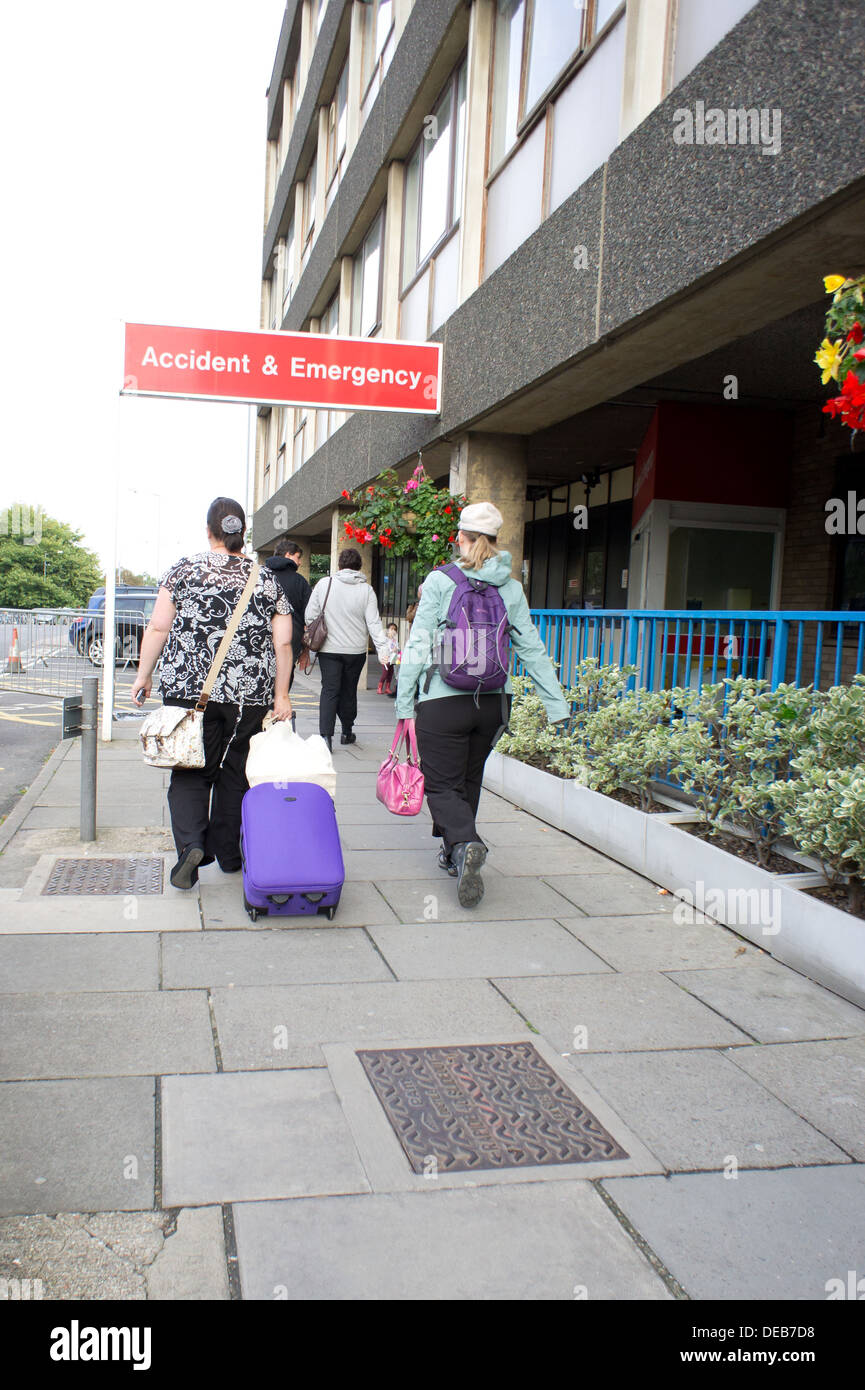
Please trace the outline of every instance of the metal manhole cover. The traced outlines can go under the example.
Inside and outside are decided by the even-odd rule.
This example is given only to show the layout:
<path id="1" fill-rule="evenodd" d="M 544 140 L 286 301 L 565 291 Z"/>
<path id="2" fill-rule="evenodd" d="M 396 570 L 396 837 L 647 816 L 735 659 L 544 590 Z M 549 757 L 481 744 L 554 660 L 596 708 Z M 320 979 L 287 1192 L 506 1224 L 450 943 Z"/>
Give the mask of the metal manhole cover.
<path id="1" fill-rule="evenodd" d="M 49 878 L 42 890 L 42 895 L 162 895 L 164 863 L 162 857 L 146 857 L 106 859 L 59 859 L 55 862 Z"/>
<path id="2" fill-rule="evenodd" d="M 630 1157 L 553 1071 L 530 1043 L 520 1043 L 358 1051 L 358 1056 L 415 1173 L 446 1172 L 618 1160 Z"/>

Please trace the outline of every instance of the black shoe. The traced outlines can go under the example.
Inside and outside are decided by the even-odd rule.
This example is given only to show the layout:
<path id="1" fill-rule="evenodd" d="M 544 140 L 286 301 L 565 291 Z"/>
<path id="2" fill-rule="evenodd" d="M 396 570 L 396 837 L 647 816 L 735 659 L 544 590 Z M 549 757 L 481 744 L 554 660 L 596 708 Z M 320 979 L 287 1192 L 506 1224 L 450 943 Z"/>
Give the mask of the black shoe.
<path id="1" fill-rule="evenodd" d="M 198 867 L 205 857 L 204 850 L 199 846 L 192 845 L 184 849 L 170 874 L 170 881 L 173 886 L 179 889 L 190 889 L 198 882 Z"/>
<path id="2" fill-rule="evenodd" d="M 458 869 L 453 862 L 449 853 L 443 847 L 439 852 L 437 863 L 439 868 L 447 872 L 452 877 L 457 877 L 458 873 Z"/>
<path id="3" fill-rule="evenodd" d="M 238 860 L 239 861 L 228 863 L 224 863 L 220 861 L 219 866 L 222 872 L 226 874 L 232 874 L 240 871 L 242 867 L 242 861 Z"/>
<path id="4" fill-rule="evenodd" d="M 341 744 L 352 744 L 357 741 L 356 736 L 350 731 L 346 733 L 341 734 L 340 740 Z"/>
<path id="5" fill-rule="evenodd" d="M 458 899 L 462 907 L 469 908 L 477 906 L 484 895 L 484 886 L 479 873 L 487 856 L 487 848 L 480 841 L 458 843 L 452 847 L 451 858 L 457 870 L 458 882 Z"/>
<path id="6" fill-rule="evenodd" d="M 329 751 L 332 753 L 333 751 L 333 736 L 323 736 Z"/>

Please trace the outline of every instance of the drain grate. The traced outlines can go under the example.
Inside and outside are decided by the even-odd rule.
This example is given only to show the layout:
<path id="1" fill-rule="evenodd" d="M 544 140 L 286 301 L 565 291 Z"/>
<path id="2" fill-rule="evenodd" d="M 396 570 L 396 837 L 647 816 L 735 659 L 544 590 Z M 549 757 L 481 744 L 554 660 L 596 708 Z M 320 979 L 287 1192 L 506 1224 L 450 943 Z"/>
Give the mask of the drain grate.
<path id="1" fill-rule="evenodd" d="M 415 1173 L 461 1171 L 617 1160 L 630 1157 L 540 1056 L 531 1043 L 520 1043 L 358 1051 L 358 1056 Z"/>
<path id="2" fill-rule="evenodd" d="M 106 859 L 59 859 L 55 862 L 49 878 L 42 890 L 43 895 L 162 895 L 164 862 L 160 856 L 138 857 Z"/>

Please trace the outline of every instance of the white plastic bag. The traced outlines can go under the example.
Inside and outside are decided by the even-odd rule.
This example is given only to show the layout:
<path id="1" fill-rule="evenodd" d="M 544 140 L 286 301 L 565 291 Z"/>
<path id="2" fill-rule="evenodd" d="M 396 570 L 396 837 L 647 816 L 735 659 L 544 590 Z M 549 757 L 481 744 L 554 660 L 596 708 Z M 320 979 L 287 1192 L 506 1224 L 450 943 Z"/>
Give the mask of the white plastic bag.
<path id="1" fill-rule="evenodd" d="M 331 754 L 323 738 L 316 734 L 305 739 L 295 733 L 287 721 L 266 723 L 262 732 L 251 738 L 245 773 L 250 787 L 265 782 L 294 782 L 315 783 L 327 790 L 331 797 L 335 797 L 336 775 Z"/>

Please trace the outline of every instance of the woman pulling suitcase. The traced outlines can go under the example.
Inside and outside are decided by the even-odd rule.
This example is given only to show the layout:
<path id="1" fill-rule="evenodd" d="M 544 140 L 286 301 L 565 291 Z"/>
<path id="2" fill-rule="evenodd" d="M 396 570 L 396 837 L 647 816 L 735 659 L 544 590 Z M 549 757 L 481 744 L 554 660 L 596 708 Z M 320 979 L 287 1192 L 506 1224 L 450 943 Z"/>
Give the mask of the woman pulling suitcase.
<path id="1" fill-rule="evenodd" d="M 485 762 L 510 713 L 510 677 L 490 689 L 497 678 L 479 667 L 476 688 L 471 690 L 472 662 L 462 662 L 467 676 L 456 669 L 472 637 L 463 629 L 464 651 L 448 652 L 447 633 L 453 646 L 455 617 L 449 613 L 456 593 L 470 588 L 480 595 L 489 594 L 487 609 L 492 618 L 501 612 L 500 632 L 507 626 L 511 644 L 539 693 L 551 723 L 564 723 L 570 711 L 550 659 L 533 623 L 521 584 L 512 575 L 511 554 L 497 549 L 496 538 L 504 522 L 500 512 L 489 501 L 468 506 L 460 514 L 457 541 L 461 555 L 456 564 L 435 570 L 423 581 L 423 590 L 399 670 L 396 715 L 414 725 L 434 834 L 443 840 L 438 865 L 457 880 L 458 900 L 463 907 L 474 907 L 482 900 L 484 888 L 480 873 L 488 851 L 477 832 L 476 819 Z M 499 658 L 503 675 L 507 658 Z"/>

